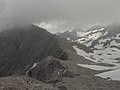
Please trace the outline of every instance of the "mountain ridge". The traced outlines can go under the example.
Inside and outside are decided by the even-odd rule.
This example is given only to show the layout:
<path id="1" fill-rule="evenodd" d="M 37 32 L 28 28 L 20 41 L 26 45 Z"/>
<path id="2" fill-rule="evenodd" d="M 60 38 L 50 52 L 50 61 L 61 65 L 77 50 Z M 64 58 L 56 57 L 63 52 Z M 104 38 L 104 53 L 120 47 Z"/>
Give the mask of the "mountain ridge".
<path id="1" fill-rule="evenodd" d="M 44 90 L 45 88 L 48 89 L 48 90 L 52 88 L 56 90 L 75 90 L 73 89 L 80 90 L 82 89 L 87 90 L 101 90 L 102 87 L 103 89 L 104 90 L 119 90 L 119 81 L 110 81 L 108 77 L 106 78 L 102 78 L 98 77 L 100 73 L 104 72 L 109 69 L 108 68 L 107 66 L 111 66 L 112 70 L 114 65 L 109 64 L 111 63 L 96 63 L 94 57 L 93 53 L 95 53 L 101 55 L 93 49 L 77 42 L 71 41 L 56 35 L 53 35 L 46 31 L 46 30 L 39 27 L 33 25 L 27 28 L 21 27 L 16 27 L 5 30 L 0 33 L 0 52 L 1 50 L 0 57 L 0 75 L 0 79 L 2 84 L 0 84 L 3 88 L 10 90 L 12 88 L 13 90 L 17 88 L 17 90 L 23 90 L 27 88 L 25 87 L 30 87 L 27 89 L 34 90 L 40 90 L 41 87 Z M 102 71 L 98 70 L 94 70 L 80 66 L 81 64 L 100 65 L 105 66 L 105 71 L 103 67 Z M 88 57 L 90 56 L 87 56 L 92 54 L 93 56 Z M 2 80 L 6 80 L 7 81 L 2 81 Z M 110 53 L 106 53 L 109 54 L 110 57 Z M 14 83 L 11 85 L 9 84 Z M 113 86 L 115 87 L 110 87 Z"/>

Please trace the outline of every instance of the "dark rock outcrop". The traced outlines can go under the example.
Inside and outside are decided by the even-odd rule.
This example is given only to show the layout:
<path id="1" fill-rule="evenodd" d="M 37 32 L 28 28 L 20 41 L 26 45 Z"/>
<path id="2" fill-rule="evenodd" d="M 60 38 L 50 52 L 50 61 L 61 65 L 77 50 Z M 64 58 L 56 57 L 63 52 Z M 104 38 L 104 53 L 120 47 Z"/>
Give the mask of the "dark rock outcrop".
<path id="1" fill-rule="evenodd" d="M 33 78 L 34 78 L 43 82 L 50 83 L 54 83 L 58 81 L 63 77 L 74 77 L 74 74 L 69 71 L 68 70 L 67 66 L 66 66 L 57 59 L 52 57 L 48 57 L 48 58 L 44 60 L 38 64 L 37 65 L 37 66 L 32 69 L 28 72 L 28 76 L 32 77 Z"/>

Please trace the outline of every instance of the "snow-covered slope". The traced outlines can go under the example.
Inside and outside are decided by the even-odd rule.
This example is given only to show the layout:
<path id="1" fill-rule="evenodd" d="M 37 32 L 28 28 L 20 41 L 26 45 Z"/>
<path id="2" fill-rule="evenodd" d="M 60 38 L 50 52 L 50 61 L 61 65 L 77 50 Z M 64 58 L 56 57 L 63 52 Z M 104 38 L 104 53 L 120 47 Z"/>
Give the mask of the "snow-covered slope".
<path id="1" fill-rule="evenodd" d="M 118 23 L 113 23 L 107 26 L 99 27 L 92 28 L 87 31 L 73 31 L 77 33 L 72 36 L 71 32 L 66 32 L 66 34 L 64 33 L 59 34 L 59 36 L 63 36 L 65 37 L 64 38 L 68 37 L 67 38 L 69 41 L 84 45 L 85 47 L 90 49 L 94 52 L 89 52 L 89 53 L 85 51 L 85 48 L 83 49 L 76 45 L 73 46 L 73 47 L 78 55 L 82 56 L 88 60 L 92 61 L 94 63 L 88 64 L 90 65 L 84 64 L 76 63 L 76 65 L 87 68 L 94 70 L 110 70 L 110 71 L 102 73 L 96 75 L 94 76 L 99 76 L 105 78 L 109 77 L 110 78 L 114 80 L 120 80 L 120 76 L 119 78 L 120 72 L 119 73 L 120 69 L 120 24 Z M 113 74 L 116 73 L 117 73 L 117 76 Z M 74 35 L 74 39 L 72 38 Z M 66 37 L 65 36 L 66 35 L 67 35 Z"/>
<path id="2" fill-rule="evenodd" d="M 57 34 L 61 37 L 63 37 L 67 39 L 73 41 L 71 42 L 76 42 L 84 45 L 91 48 L 97 49 L 101 49 L 111 45 L 112 46 L 114 45 L 112 45 L 113 43 L 111 42 L 120 43 L 120 25 L 115 23 L 113 24 L 108 25 L 110 26 L 105 26 L 101 27 L 103 26 L 96 28 L 98 27 L 94 28 L 91 28 L 91 31 L 90 29 L 86 31 L 84 31 L 80 29 L 78 30 L 79 29 L 75 30 L 71 31 L 72 32 L 67 31 L 63 33 Z"/>
<path id="3" fill-rule="evenodd" d="M 72 41 L 75 42 L 89 46 L 91 46 L 92 42 L 97 39 L 100 38 L 100 37 L 106 35 L 104 34 L 106 29 L 107 28 L 102 27 L 100 28 L 99 26 L 99 29 L 94 29 L 94 31 L 92 27 L 92 30 L 84 31 L 81 29 L 76 29 L 72 31 L 68 31 L 61 33 L 58 34 L 59 36 L 67 39 L 68 38 L 70 38 L 68 39 Z"/>

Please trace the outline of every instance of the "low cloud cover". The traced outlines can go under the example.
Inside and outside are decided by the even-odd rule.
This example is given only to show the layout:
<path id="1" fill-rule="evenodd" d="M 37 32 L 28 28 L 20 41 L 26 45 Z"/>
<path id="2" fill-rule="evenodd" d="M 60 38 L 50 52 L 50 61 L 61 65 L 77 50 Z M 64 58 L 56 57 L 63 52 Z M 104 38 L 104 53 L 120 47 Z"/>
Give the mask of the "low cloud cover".
<path id="1" fill-rule="evenodd" d="M 1 25 L 7 23 L 18 23 L 23 24 L 46 21 L 47 20 L 54 20 L 52 19 L 58 20 L 62 20 L 66 21 L 77 22 L 82 25 L 84 25 L 92 23 L 100 22 L 102 23 L 112 21 L 119 21 L 120 17 L 120 13 L 119 11 L 120 5 L 120 0 L 0 0 L 0 23 Z"/>

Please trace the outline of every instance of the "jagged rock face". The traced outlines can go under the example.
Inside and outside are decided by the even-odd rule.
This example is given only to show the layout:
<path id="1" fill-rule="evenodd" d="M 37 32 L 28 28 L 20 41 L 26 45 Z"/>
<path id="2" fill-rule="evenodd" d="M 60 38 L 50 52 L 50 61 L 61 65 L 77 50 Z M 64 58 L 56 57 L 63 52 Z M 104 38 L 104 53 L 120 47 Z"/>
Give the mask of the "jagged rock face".
<path id="1" fill-rule="evenodd" d="M 63 60 L 67 60 L 68 59 L 68 55 L 66 51 L 62 50 L 58 50 L 56 53 L 56 57 L 59 59 Z"/>
<path id="2" fill-rule="evenodd" d="M 29 71 L 27 75 L 40 81 L 47 83 L 53 83 L 58 82 L 60 78 L 65 77 L 74 77 L 74 74 L 69 71 L 68 72 L 68 67 L 66 66 L 61 62 L 57 59 L 52 57 L 48 57 L 48 58 L 37 64 L 34 68 Z"/>
<path id="3" fill-rule="evenodd" d="M 22 27 L 24 28 L 18 27 L 14 27 L 10 30 L 5 30 L 0 33 L 0 67 L 0 76 L 12 75 L 17 74 L 25 74 L 27 70 L 28 70 L 32 67 L 33 63 L 38 62 L 40 62 L 45 58 L 50 55 L 51 55 L 57 58 L 61 58 L 64 59 L 63 56 L 59 55 L 59 53 L 62 54 L 63 52 L 58 45 L 57 38 L 56 40 L 55 36 L 49 33 L 45 30 L 36 26 L 32 25 L 26 28 Z"/>

